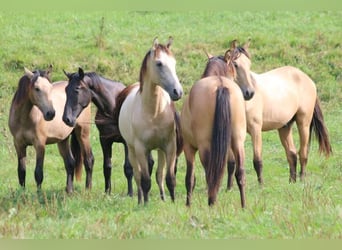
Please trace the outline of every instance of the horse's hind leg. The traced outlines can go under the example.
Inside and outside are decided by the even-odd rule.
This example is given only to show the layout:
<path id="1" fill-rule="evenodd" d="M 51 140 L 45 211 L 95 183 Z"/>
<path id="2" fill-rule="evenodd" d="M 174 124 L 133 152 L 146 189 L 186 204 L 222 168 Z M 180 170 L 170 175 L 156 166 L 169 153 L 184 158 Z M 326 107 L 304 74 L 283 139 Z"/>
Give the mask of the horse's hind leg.
<path id="1" fill-rule="evenodd" d="M 287 158 L 289 165 L 290 176 L 289 181 L 292 182 L 296 182 L 296 171 L 297 159 L 296 150 L 293 139 L 292 134 L 292 126 L 290 125 L 278 129 L 279 136 L 282 144 L 285 150 Z"/>
<path id="2" fill-rule="evenodd" d="M 235 162 L 234 155 L 231 149 L 229 149 L 228 157 L 227 170 L 228 175 L 227 182 L 227 190 L 231 190 L 233 186 L 233 178 L 235 171 Z"/>
<path id="3" fill-rule="evenodd" d="M 18 175 L 19 184 L 23 187 L 25 187 L 26 173 L 26 146 L 21 146 L 15 145 L 15 148 L 17 153 L 18 165 L 17 169 Z"/>
<path id="4" fill-rule="evenodd" d="M 195 156 L 196 150 L 192 147 L 189 145 L 184 145 L 184 152 L 186 160 L 187 168 L 186 173 L 185 182 L 187 193 L 186 202 L 186 206 L 190 206 L 191 204 L 192 193 L 194 189 L 196 180 L 195 177 L 195 170 L 194 166 Z"/>
<path id="5" fill-rule="evenodd" d="M 235 176 L 237 184 L 239 188 L 240 194 L 241 207 L 244 208 L 245 208 L 246 203 L 245 192 L 245 186 L 246 184 L 244 163 L 245 155 L 244 149 L 244 145 L 241 145 L 241 146 L 234 149 L 235 154 L 236 164 Z"/>
<path id="6" fill-rule="evenodd" d="M 71 193 L 74 191 L 73 182 L 74 175 L 75 161 L 73 156 L 71 152 L 70 146 L 67 138 L 64 140 L 58 143 L 58 146 L 59 152 L 63 159 L 66 172 L 67 176 L 66 183 L 66 191 L 67 193 Z"/>

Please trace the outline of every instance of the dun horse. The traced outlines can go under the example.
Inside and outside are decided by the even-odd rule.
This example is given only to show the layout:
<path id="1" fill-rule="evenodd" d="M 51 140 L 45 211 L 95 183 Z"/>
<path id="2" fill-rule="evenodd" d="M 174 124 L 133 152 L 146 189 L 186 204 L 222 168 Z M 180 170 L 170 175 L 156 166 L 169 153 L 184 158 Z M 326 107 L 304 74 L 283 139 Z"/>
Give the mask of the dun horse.
<path id="1" fill-rule="evenodd" d="M 309 143 L 314 131 L 319 143 L 319 151 L 328 157 L 332 151 L 327 130 L 317 94 L 316 87 L 312 79 L 299 69 L 291 66 L 285 66 L 260 74 L 250 71 L 250 53 L 248 52 L 249 42 L 242 47 L 237 47 L 235 40 L 224 56 L 216 57 L 209 56 L 209 61 L 215 60 L 220 64 L 226 66 L 228 70 L 223 74 L 234 80 L 241 86 L 244 82 L 244 76 L 248 76 L 251 78 L 255 92 L 254 97 L 246 103 L 247 127 L 248 132 L 251 136 L 253 145 L 253 164 L 256 171 L 259 183 L 263 184 L 262 168 L 263 170 L 262 157 L 262 131 L 267 131 L 277 129 L 282 144 L 285 150 L 289 166 L 290 176 L 289 178 L 290 182 L 295 182 L 297 174 L 297 153 L 292 134 L 292 126 L 295 121 L 298 128 L 300 142 L 299 155 L 299 159 L 301 167 L 300 172 L 301 181 L 304 178 L 308 159 Z M 234 169 L 234 161 L 228 163 L 228 169 Z M 231 178 L 228 176 L 228 189 L 232 186 Z"/>
<path id="2" fill-rule="evenodd" d="M 62 120 L 69 126 L 74 126 L 77 118 L 82 113 L 83 109 L 87 107 L 91 101 L 96 105 L 97 109 L 95 118 L 95 122 L 100 134 L 100 141 L 103 154 L 103 170 L 105 181 L 105 192 L 110 193 L 111 191 L 111 174 L 112 166 L 111 162 L 112 152 L 112 144 L 115 142 L 123 143 L 125 151 L 124 171 L 128 184 L 128 195 L 132 197 L 133 193 L 132 183 L 133 173 L 132 167 L 129 162 L 127 157 L 128 149 L 119 131 L 118 122 L 114 120 L 113 116 L 116 105 L 116 99 L 118 95 L 125 87 L 122 83 L 113 81 L 100 76 L 93 72 L 85 73 L 80 67 L 78 73 L 65 73 L 69 80 L 66 90 L 67 99 Z M 151 169 L 153 165 L 153 160 L 150 156 L 149 163 Z"/>
<path id="3" fill-rule="evenodd" d="M 237 161 L 235 175 L 240 192 L 241 206 L 245 208 L 245 178 L 244 161 L 245 157 L 244 144 L 246 136 L 246 122 L 244 98 L 238 86 L 232 81 L 213 72 L 213 76 L 208 76 L 204 73 L 201 80 L 197 81 L 192 87 L 188 96 L 184 102 L 181 114 L 181 126 L 182 130 L 184 147 L 183 148 L 186 160 L 187 166 L 186 176 L 185 180 L 187 193 L 186 205 L 190 207 L 192 194 L 195 184 L 195 173 L 194 164 L 196 151 L 199 151 L 200 160 L 205 170 L 208 192 L 208 204 L 212 205 L 215 203 L 220 184 L 224 173 L 224 168 L 229 157 L 234 156 Z M 253 94 L 253 89 L 248 86 L 244 86 L 246 91 L 245 95 L 249 97 Z"/>
<path id="4" fill-rule="evenodd" d="M 39 190 L 43 181 L 43 166 L 46 144 L 52 144 L 57 143 L 59 152 L 63 158 L 67 175 L 66 190 L 69 193 L 73 191 L 73 182 L 74 172 L 76 173 L 76 177 L 79 181 L 82 171 L 82 157 L 87 171 L 86 185 L 87 189 L 91 187 L 91 174 L 93 163 L 93 158 L 90 146 L 89 134 L 90 130 L 90 107 L 87 108 L 78 119 L 74 128 L 69 127 L 64 124 L 62 120 L 62 114 L 65 103 L 65 95 L 64 90 L 67 82 L 58 82 L 51 84 L 49 80 L 49 74 L 51 70 L 45 72 L 41 71 L 31 72 L 25 68 L 25 74 L 19 81 L 18 88 L 12 101 L 9 117 L 9 127 L 13 137 L 18 159 L 18 176 L 20 185 L 25 187 L 26 167 L 26 147 L 32 144 L 36 152 L 36 156 L 35 179 Z M 69 135 L 72 135 L 70 149 L 69 140 Z"/>
<path id="5" fill-rule="evenodd" d="M 138 189 L 138 203 L 142 203 L 142 196 L 144 199 L 144 203 L 148 203 L 148 194 L 151 187 L 151 181 L 147 157 L 153 149 L 157 149 L 158 153 L 158 166 L 156 174 L 157 182 L 159 186 L 161 198 L 164 199 L 164 167 L 166 162 L 167 167 L 166 182 L 172 201 L 175 199 L 175 167 L 177 144 L 176 136 L 175 109 L 173 102 L 181 98 L 183 91 L 177 76 L 175 67 L 176 61 L 171 51 L 171 47 L 172 39 L 170 39 L 166 46 L 158 43 L 157 39 L 154 40 L 152 48 L 147 53 L 143 60 L 140 72 L 140 83 L 129 86 L 118 97 L 117 111 L 120 131 L 128 146 L 129 160 L 133 167 L 134 176 Z"/>

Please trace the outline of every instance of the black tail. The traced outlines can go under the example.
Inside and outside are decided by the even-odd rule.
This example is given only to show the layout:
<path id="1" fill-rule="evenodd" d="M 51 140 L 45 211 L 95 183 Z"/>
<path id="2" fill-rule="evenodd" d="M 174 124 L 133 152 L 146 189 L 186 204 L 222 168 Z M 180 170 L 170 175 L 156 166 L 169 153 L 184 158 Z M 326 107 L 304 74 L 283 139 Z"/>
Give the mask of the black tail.
<path id="1" fill-rule="evenodd" d="M 81 152 L 81 148 L 76 136 L 75 131 L 73 131 L 71 137 L 71 143 L 70 141 L 71 146 L 71 150 L 75 160 L 75 169 L 74 171 L 77 182 L 81 180 L 82 172 L 82 167 L 83 157 Z"/>
<path id="2" fill-rule="evenodd" d="M 319 143 L 319 151 L 320 153 L 324 153 L 326 157 L 329 157 L 332 152 L 332 150 L 329 138 L 327 127 L 325 126 L 323 114 L 321 109 L 319 100 L 317 98 L 316 100 L 313 116 L 310 126 L 310 141 L 311 139 L 312 131 L 314 131 Z"/>
<path id="3" fill-rule="evenodd" d="M 231 139 L 231 121 L 230 100 L 230 96 L 229 91 L 226 87 L 220 86 L 217 90 L 216 103 L 214 119 L 212 134 L 211 146 L 208 166 L 206 170 L 206 176 L 208 187 L 208 195 L 209 199 L 208 202 L 210 206 L 215 202 L 217 193 L 224 173 L 224 169 L 227 161 L 227 154 Z"/>

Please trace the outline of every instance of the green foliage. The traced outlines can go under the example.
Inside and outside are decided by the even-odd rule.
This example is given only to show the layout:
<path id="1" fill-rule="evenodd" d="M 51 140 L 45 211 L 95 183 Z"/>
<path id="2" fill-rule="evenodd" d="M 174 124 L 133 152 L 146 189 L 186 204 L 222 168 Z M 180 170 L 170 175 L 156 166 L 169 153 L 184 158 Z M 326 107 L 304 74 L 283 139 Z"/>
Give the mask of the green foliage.
<path id="1" fill-rule="evenodd" d="M 252 239 L 301 239 L 308 238 L 321 239 L 342 238 L 342 168 L 340 160 L 342 156 L 341 110 L 342 56 L 342 25 L 341 12 L 216 12 L 102 12 L 24 12 L 20 13 L 0 12 L 0 63 L 1 76 L 0 81 L 0 156 L 2 163 L 0 170 L 0 238 L 115 238 L 119 239 L 142 238 L 198 239 L 207 238 Z M 226 179 L 222 184 L 218 199 L 218 204 L 211 208 L 207 206 L 206 188 L 203 170 L 198 160 L 196 172 L 197 182 L 191 209 L 185 206 L 185 157 L 180 157 L 177 176 L 176 201 L 173 205 L 168 197 L 165 202 L 160 201 L 158 189 L 153 177 L 150 203 L 146 206 L 137 206 L 137 197 L 132 198 L 126 197 L 126 182 L 123 172 L 123 148 L 120 144 L 113 145 L 113 190 L 111 195 L 105 195 L 102 168 L 102 153 L 95 125 L 92 126 L 92 146 L 96 158 L 93 176 L 93 190 L 85 191 L 83 183 L 76 183 L 76 193 L 68 196 L 64 191 L 66 177 L 64 167 L 56 145 L 48 146 L 45 159 L 43 190 L 37 193 L 34 178 L 35 155 L 32 148 L 28 149 L 26 190 L 22 190 L 18 185 L 16 156 L 7 122 L 10 103 L 19 78 L 23 73 L 23 67 L 44 69 L 53 64 L 53 81 L 66 79 L 62 71 L 75 72 L 80 65 L 87 71 L 94 71 L 108 78 L 120 81 L 127 85 L 138 81 L 140 65 L 155 36 L 159 37 L 160 42 L 165 42 L 171 34 L 174 38 L 173 50 L 177 61 L 177 72 L 187 94 L 191 86 L 202 74 L 206 60 L 205 51 L 215 55 L 222 54 L 228 49 L 231 40 L 237 39 L 242 43 L 251 37 L 252 70 L 259 73 L 284 65 L 290 64 L 303 70 L 316 82 L 332 143 L 334 154 L 328 160 L 319 155 L 316 141 L 312 142 L 309 158 L 307 179 L 304 183 L 288 184 L 288 169 L 284 151 L 275 131 L 263 134 L 264 188 L 259 188 L 252 164 L 252 149 L 249 136 L 246 142 L 247 208 L 241 211 L 237 186 L 230 192 L 225 192 Z M 178 101 L 177 108 L 181 107 L 183 101 Z M 297 132 L 294 128 L 295 139 L 298 140 Z"/>

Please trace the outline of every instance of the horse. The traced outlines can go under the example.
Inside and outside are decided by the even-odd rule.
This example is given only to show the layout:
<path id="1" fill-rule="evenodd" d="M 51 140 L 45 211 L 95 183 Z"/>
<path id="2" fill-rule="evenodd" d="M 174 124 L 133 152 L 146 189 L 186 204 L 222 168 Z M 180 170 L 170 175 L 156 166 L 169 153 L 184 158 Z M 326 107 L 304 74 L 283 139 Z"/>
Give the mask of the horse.
<path id="1" fill-rule="evenodd" d="M 147 158 L 148 154 L 155 149 L 158 151 L 158 165 L 156 173 L 156 177 L 160 192 L 161 199 L 164 200 L 164 167 L 166 162 L 167 167 L 166 182 L 172 202 L 175 198 L 175 187 L 176 183 L 175 172 L 175 165 L 177 150 L 177 140 L 176 136 L 177 122 L 175 107 L 173 101 L 179 100 L 182 96 L 183 90 L 176 73 L 176 61 L 171 51 L 171 47 L 173 39 L 170 37 L 168 43 L 165 45 L 159 43 L 157 38 L 154 39 L 152 47 L 146 54 L 144 58 L 140 69 L 139 82 L 129 86 L 120 93 L 117 100 L 117 108 L 116 113 L 118 117 L 119 127 L 121 133 L 128 146 L 128 156 L 133 169 L 134 178 L 138 189 L 138 204 L 142 204 L 142 197 L 144 200 L 144 204 L 148 204 L 148 196 L 151 186 L 151 181 Z"/>
<path id="2" fill-rule="evenodd" d="M 234 157 L 237 161 L 235 175 L 240 193 L 240 199 L 242 208 L 244 208 L 246 203 L 245 198 L 245 173 L 244 164 L 245 156 L 244 145 L 246 134 L 246 122 L 244 98 L 240 89 L 233 81 L 225 77 L 222 77 L 214 72 L 206 72 L 207 68 L 202 75 L 202 78 L 193 85 L 183 104 L 181 114 L 181 126 L 183 138 L 183 150 L 185 155 L 187 167 L 185 180 L 187 193 L 186 202 L 186 206 L 191 206 L 192 193 L 195 186 L 195 175 L 194 164 L 196 151 L 199 151 L 199 155 L 201 163 L 205 170 L 208 195 L 208 205 L 211 206 L 216 203 L 217 195 L 224 172 L 224 168 L 228 158 Z M 244 86 L 246 98 L 251 98 L 253 94 L 253 88 L 248 85 Z M 213 74 L 208 77 L 207 74 Z"/>
<path id="3" fill-rule="evenodd" d="M 82 68 L 78 68 L 78 72 L 70 73 L 64 72 L 68 79 L 68 84 L 65 90 L 67 98 L 62 120 L 69 126 L 74 126 L 77 118 L 86 107 L 92 102 L 96 105 L 97 109 L 95 117 L 95 123 L 99 132 L 100 142 L 103 154 L 103 171 L 105 182 L 105 192 L 110 194 L 111 190 L 111 174 L 112 166 L 111 162 L 112 154 L 112 144 L 115 142 L 124 144 L 125 159 L 124 162 L 124 172 L 127 179 L 128 189 L 127 195 L 132 196 L 133 194 L 132 182 L 133 174 L 133 170 L 128 160 L 128 151 L 127 146 L 119 131 L 118 122 L 114 120 L 113 116 L 116 105 L 116 99 L 118 95 L 125 87 L 123 83 L 110 80 L 98 75 L 94 72 L 84 72 Z M 149 168 L 152 168 L 154 162 L 152 156 L 149 155 Z"/>
<path id="4" fill-rule="evenodd" d="M 35 180 L 39 191 L 43 181 L 43 166 L 45 154 L 45 145 L 58 143 L 59 152 L 63 159 L 67 175 L 66 186 L 66 191 L 71 194 L 74 190 L 73 183 L 74 173 L 77 180 L 81 180 L 82 168 L 82 157 L 83 159 L 87 173 L 86 182 L 86 187 L 91 189 L 91 178 L 92 166 L 94 162 L 90 144 L 90 106 L 85 110 L 76 122 L 75 127 L 69 127 L 64 124 L 62 120 L 62 112 L 64 108 L 66 98 L 64 91 L 67 82 L 62 81 L 51 84 L 50 79 L 51 67 L 46 71 L 36 71 L 32 72 L 25 68 L 25 75 L 20 78 L 17 89 L 12 100 L 9 115 L 9 119 L 8 123 L 13 139 L 18 161 L 18 174 L 19 184 L 24 188 L 26 183 L 26 152 L 27 146 L 33 145 L 36 152 Z M 71 141 L 69 146 L 69 138 L 71 134 Z"/>
<path id="5" fill-rule="evenodd" d="M 248 74 L 254 87 L 254 94 L 253 98 L 246 102 L 247 130 L 251 136 L 253 147 L 253 165 L 257 175 L 258 181 L 261 185 L 264 183 L 262 172 L 263 168 L 262 157 L 262 132 L 277 129 L 283 147 L 284 147 L 289 167 L 289 183 L 296 182 L 297 176 L 297 153 L 292 134 L 292 124 L 296 122 L 299 134 L 300 150 L 299 148 L 300 174 L 300 180 L 303 181 L 306 173 L 306 166 L 308 161 L 309 145 L 314 132 L 319 144 L 319 152 L 324 154 L 328 158 L 332 151 L 328 133 L 320 103 L 317 93 L 315 84 L 311 78 L 299 69 L 292 66 L 285 66 L 274 69 L 261 74 L 250 71 L 251 61 L 251 56 L 248 50 L 250 45 L 250 41 L 245 44 L 242 47 L 236 46 L 236 40 L 231 43 L 230 49 L 226 51 L 224 56 L 214 57 L 208 54 L 209 61 L 214 60 L 223 67 L 227 67 L 226 72 L 222 72 L 221 74 L 235 81 L 240 86 L 245 82 L 244 77 Z M 228 162 L 228 176 L 227 189 L 231 189 L 232 185 L 232 174 L 234 167 L 234 160 Z"/>

